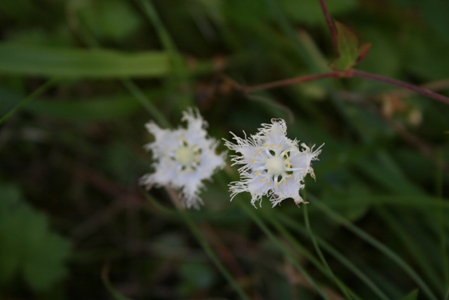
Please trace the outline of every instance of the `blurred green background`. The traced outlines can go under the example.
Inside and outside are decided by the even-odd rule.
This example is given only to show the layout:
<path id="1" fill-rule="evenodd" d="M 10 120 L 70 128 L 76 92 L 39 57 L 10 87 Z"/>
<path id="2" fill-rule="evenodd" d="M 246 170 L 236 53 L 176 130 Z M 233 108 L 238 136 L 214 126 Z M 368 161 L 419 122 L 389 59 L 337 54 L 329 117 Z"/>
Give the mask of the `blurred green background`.
<path id="1" fill-rule="evenodd" d="M 178 126 L 182 111 L 196 105 L 208 123 L 211 137 L 230 139 L 229 131 L 252 134 L 273 117 L 287 119 L 288 136 L 310 145 L 325 143 L 319 162 L 313 162 L 317 181 L 307 178 L 307 196 L 311 227 L 335 276 L 351 289 L 358 299 L 399 299 L 415 289 L 418 295 L 406 299 L 443 299 L 449 288 L 448 242 L 449 213 L 449 106 L 389 85 L 364 79 L 322 80 L 245 95 L 238 90 L 239 85 L 255 85 L 282 79 L 327 71 L 333 57 L 329 34 L 317 0 L 2 0 L 0 4 L 0 239 L 0 299 L 107 299 L 112 297 L 102 280 L 102 272 L 118 292 L 132 299 L 237 299 L 237 294 L 204 251 L 181 216 L 173 208 L 165 189 L 151 189 L 149 202 L 137 179 L 151 170 L 151 157 L 141 147 L 152 139 L 143 126 L 151 119 L 164 126 Z M 449 2 L 442 0 L 327 0 L 332 16 L 355 30 L 362 41 L 374 44 L 359 69 L 431 88 L 446 95 L 449 90 Z M 187 212 L 217 256 L 251 299 L 319 299 L 323 298 L 259 225 L 241 206 L 249 201 L 249 195 L 239 195 L 230 203 L 226 183 L 239 177 L 235 168 L 228 167 L 210 181 L 202 195 L 205 205 L 201 210 Z M 304 224 L 304 207 L 297 208 L 291 199 L 271 210 L 268 200 L 255 212 L 280 244 L 290 248 L 294 261 L 307 271 L 330 299 L 346 299 L 330 275 L 312 263 L 319 260 Z"/>

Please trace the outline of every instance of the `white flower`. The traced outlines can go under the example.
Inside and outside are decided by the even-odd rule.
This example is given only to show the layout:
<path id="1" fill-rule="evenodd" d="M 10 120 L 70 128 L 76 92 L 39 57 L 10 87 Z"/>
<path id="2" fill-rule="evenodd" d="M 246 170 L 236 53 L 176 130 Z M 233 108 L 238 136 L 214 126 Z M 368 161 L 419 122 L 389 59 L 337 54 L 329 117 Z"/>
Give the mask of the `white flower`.
<path id="1" fill-rule="evenodd" d="M 238 194 L 242 192 L 250 192 L 252 197 L 251 203 L 254 207 L 257 200 L 261 202 L 262 196 L 268 195 L 273 206 L 274 207 L 286 198 L 293 198 L 296 205 L 304 202 L 298 192 L 305 186 L 301 183 L 308 173 L 315 178 L 311 164 L 312 160 L 316 160 L 321 151 L 321 146 L 315 151 L 304 144 L 301 144 L 302 150 L 298 149 L 298 140 L 291 140 L 286 137 L 286 125 L 284 120 L 280 119 L 272 119 L 272 124 L 263 124 L 258 133 L 249 137 L 241 138 L 231 132 L 236 144 L 226 140 L 225 146 L 241 155 L 234 155 L 232 159 L 234 165 L 238 164 L 243 166 L 238 169 L 242 180 L 230 183 L 231 200 Z"/>
<path id="2" fill-rule="evenodd" d="M 155 169 L 154 173 L 145 175 L 141 178 L 140 183 L 150 188 L 154 185 L 159 186 L 171 186 L 180 190 L 183 203 L 187 208 L 193 207 L 198 208 L 202 201 L 199 196 L 200 190 L 204 187 L 203 180 L 210 178 L 216 169 L 223 168 L 225 164 L 225 153 L 218 154 L 214 153 L 219 142 L 212 138 L 208 138 L 205 129 L 208 125 L 202 118 L 197 110 L 188 110 L 183 113 L 182 120 L 187 122 L 187 128 L 179 128 L 175 130 L 161 129 L 159 126 L 152 122 L 146 124 L 146 129 L 155 136 L 155 141 L 144 146 L 147 151 L 151 150 L 154 161 L 153 165 Z"/>

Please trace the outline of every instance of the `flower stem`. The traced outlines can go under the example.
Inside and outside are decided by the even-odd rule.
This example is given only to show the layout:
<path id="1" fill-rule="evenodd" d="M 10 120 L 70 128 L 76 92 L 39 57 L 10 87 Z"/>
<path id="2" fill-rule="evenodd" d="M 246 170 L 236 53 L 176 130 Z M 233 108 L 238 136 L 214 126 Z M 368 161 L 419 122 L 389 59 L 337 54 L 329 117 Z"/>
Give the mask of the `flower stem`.
<path id="1" fill-rule="evenodd" d="M 328 243 L 323 239 L 315 235 L 317 241 L 323 249 L 324 249 L 336 259 L 343 265 L 345 266 L 353 273 L 363 282 L 367 285 L 378 298 L 378 299 L 387 300 L 389 299 L 379 287 L 366 275 L 348 258 Z M 296 232 L 298 232 L 304 236 L 310 237 L 309 232 L 295 219 L 290 216 L 282 215 L 277 213 L 275 217 L 284 225 Z M 350 290 L 351 294 L 354 293 Z M 335 278 L 338 280 L 338 277 Z"/>
<path id="2" fill-rule="evenodd" d="M 323 299 L 330 300 L 328 296 L 325 292 L 311 276 L 302 266 L 295 257 L 293 253 L 285 246 L 283 244 L 266 225 L 263 221 L 258 215 L 254 213 L 253 208 L 247 207 L 249 206 L 240 201 L 241 206 L 245 211 L 268 237 L 286 256 L 297 270 L 307 281 L 316 291 Z"/>
<path id="3" fill-rule="evenodd" d="M 320 3 L 323 14 L 326 20 L 327 26 L 330 32 L 333 48 L 334 53 L 336 57 L 339 57 L 338 45 L 337 40 L 337 31 L 334 23 L 331 17 L 328 9 L 325 0 L 320 0 Z"/>
<path id="4" fill-rule="evenodd" d="M 313 245 L 323 265 L 326 269 L 328 273 L 328 276 L 333 279 L 333 280 L 340 289 L 345 295 L 346 299 L 352 299 L 352 298 L 349 293 L 349 292 L 346 288 L 336 277 L 324 256 L 318 244 L 315 236 L 311 228 L 308 214 L 307 205 L 304 205 L 303 210 L 306 227 L 310 237 L 312 240 Z"/>
<path id="5" fill-rule="evenodd" d="M 361 299 L 333 274 L 332 275 L 327 271 L 328 267 L 323 265 L 316 257 L 311 254 L 307 248 L 300 243 L 299 239 L 291 234 L 284 226 L 279 220 L 285 221 L 288 217 L 282 214 L 278 213 L 269 213 L 265 210 L 263 210 L 264 215 L 269 222 L 275 227 L 282 236 L 285 239 L 298 250 L 301 254 L 324 274 L 330 278 L 336 281 L 337 286 L 348 291 L 351 295 L 345 293 L 345 299 L 352 299 L 353 297 L 356 299 Z M 326 293 L 328 294 L 331 299 L 337 298 L 337 296 L 333 296 L 328 288 L 323 288 Z M 299 231 L 303 229 L 301 225 L 297 223 L 294 227 L 295 230 Z M 310 237 L 309 232 L 306 236 Z"/>
<path id="6" fill-rule="evenodd" d="M 423 292 L 429 298 L 427 299 L 437 300 L 437 298 L 432 291 L 417 272 L 414 271 L 410 265 L 405 262 L 401 257 L 388 247 L 359 228 L 324 204 L 323 204 L 318 201 L 314 201 L 315 205 L 318 209 L 326 214 L 328 217 L 344 227 L 363 240 L 368 243 L 393 261 L 404 270 L 406 274 L 410 276 L 418 285 Z"/>
<path id="7" fill-rule="evenodd" d="M 216 266 L 238 294 L 241 299 L 245 299 L 249 300 L 250 299 L 240 285 L 229 272 L 221 262 L 215 254 L 211 247 L 197 226 L 193 221 L 190 216 L 188 212 L 183 209 L 179 209 L 179 212 L 190 229 L 203 249 Z"/>
<path id="8" fill-rule="evenodd" d="M 132 96 L 134 96 L 136 100 L 140 102 L 140 104 L 146 108 L 148 112 L 150 112 L 155 120 L 161 125 L 165 127 L 170 127 L 170 123 L 167 118 L 163 115 L 153 102 L 149 99 L 131 79 L 127 78 L 123 78 L 121 81 L 122 83 Z"/>
<path id="9" fill-rule="evenodd" d="M 221 262 L 199 228 L 192 219 L 188 211 L 181 207 L 180 202 L 178 198 L 172 189 L 166 189 L 169 196 L 177 210 L 178 213 L 183 219 L 199 243 L 202 248 L 229 283 L 234 289 L 237 294 L 239 295 L 240 299 L 249 300 L 250 298 L 245 292 L 240 285 L 227 269 Z"/>

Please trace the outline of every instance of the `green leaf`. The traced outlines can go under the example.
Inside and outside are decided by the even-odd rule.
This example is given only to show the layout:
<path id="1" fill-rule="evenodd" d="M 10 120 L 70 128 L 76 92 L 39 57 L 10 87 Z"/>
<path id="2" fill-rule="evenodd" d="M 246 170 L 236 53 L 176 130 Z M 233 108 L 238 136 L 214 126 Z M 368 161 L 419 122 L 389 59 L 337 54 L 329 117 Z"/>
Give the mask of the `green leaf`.
<path id="1" fill-rule="evenodd" d="M 92 121 L 116 119 L 128 116 L 137 111 L 142 106 L 136 101 L 128 97 L 124 97 L 121 99 L 100 99 L 92 101 L 75 101 L 65 102 L 43 101 L 37 101 L 29 103 L 26 107 L 27 110 L 40 115 L 45 115 L 51 117 L 72 120 Z"/>
<path id="2" fill-rule="evenodd" d="M 138 111 L 143 106 L 131 96 L 125 95 L 116 95 L 108 97 L 99 97 L 88 100 L 78 99 L 68 99 L 67 101 L 39 100 L 32 101 L 24 105 L 23 109 L 32 113 L 55 118 L 78 121 L 96 121 L 117 119 L 126 117 Z M 7 114 L 11 110 L 25 97 L 21 96 L 0 88 L 0 116 Z M 144 93 L 151 99 L 158 99 L 164 96 L 163 91 L 157 90 Z"/>
<path id="3" fill-rule="evenodd" d="M 405 296 L 400 299 L 401 300 L 416 300 L 418 296 L 418 290 L 415 290 L 411 292 Z"/>
<path id="4" fill-rule="evenodd" d="M 20 203 L 20 193 L 18 189 L 14 186 L 12 185 L 3 185 L 5 186 L 0 186 L 0 212 L 8 210 L 17 205 Z"/>
<path id="5" fill-rule="evenodd" d="M 17 44 L 0 44 L 0 72 L 28 75 L 47 76 L 76 77 L 110 78 L 119 77 L 163 77 L 170 73 L 171 70 L 168 55 L 163 52 L 157 52 L 125 53 L 116 51 L 101 49 L 92 49 L 92 50 L 69 48 L 60 48 L 38 47 L 29 46 L 25 47 Z"/>
<path id="6" fill-rule="evenodd" d="M 447 18 L 447 13 L 449 9 L 449 2 L 442 0 L 434 0 L 432 1 L 414 1 L 413 4 L 417 6 L 424 19 L 430 26 L 439 37 L 447 43 L 449 42 L 449 37 L 447 33 L 447 28 L 449 28 L 449 18 Z"/>
<path id="7" fill-rule="evenodd" d="M 312 25 L 322 24 L 323 20 L 323 14 L 318 1 L 314 0 L 304 0 L 300 1 L 294 0 L 279 0 L 280 5 L 288 16 L 291 19 L 298 22 L 306 23 Z M 330 13 L 333 16 L 344 13 L 348 12 L 356 8 L 358 5 L 357 1 L 353 0 L 327 0 L 326 3 Z M 244 0 L 239 2 L 245 2 Z"/>
<path id="8" fill-rule="evenodd" d="M 45 290 L 51 287 L 54 283 L 65 275 L 66 271 L 65 267 L 63 263 L 70 251 L 70 242 L 54 233 L 49 230 L 46 216 L 44 214 L 37 212 L 19 199 L 17 197 L 19 193 L 17 189 L 12 188 L 9 186 L 0 186 L 0 192 L 1 200 L 10 204 L 8 206 L 2 205 L 0 212 L 0 259 L 0 283 L 7 283 L 14 279 L 17 275 L 21 274 L 29 285 L 36 290 Z"/>
<path id="9" fill-rule="evenodd" d="M 449 56 L 445 55 L 439 55 L 437 54 L 447 52 L 448 47 L 446 42 L 438 39 L 436 35 L 425 32 L 414 31 L 412 36 L 411 33 L 404 42 L 399 46 L 402 51 L 403 64 L 405 68 L 421 78 L 425 80 L 439 80 L 442 78 L 447 78 L 449 74 Z"/>
<path id="10" fill-rule="evenodd" d="M 260 23 L 267 19 L 268 15 L 267 8 L 263 5 L 261 5 L 260 1 L 256 0 L 248 0 L 244 1 L 238 0 L 229 0 L 223 2 L 222 7 L 222 11 L 225 17 L 234 23 L 250 27 L 246 28 L 253 28 L 254 24 Z"/>
<path id="11" fill-rule="evenodd" d="M 330 67 L 335 70 L 344 72 L 350 69 L 360 62 L 368 53 L 371 46 L 371 43 L 366 43 L 359 46 L 359 38 L 350 28 L 343 24 L 337 21 L 334 21 L 335 26 L 337 31 L 337 44 L 339 55 L 339 57 L 331 63 Z"/>
<path id="12" fill-rule="evenodd" d="M 389 77 L 396 77 L 401 69 L 400 64 L 400 57 L 403 55 L 397 45 L 399 42 L 393 33 L 380 30 L 371 26 L 366 26 L 360 27 L 357 29 L 361 36 L 373 43 L 373 47 L 370 49 L 369 56 L 360 64 L 360 68 L 367 72 L 382 74 Z M 379 84 L 368 80 L 363 82 L 363 86 L 372 86 Z"/>
<path id="13" fill-rule="evenodd" d="M 117 0 L 87 0 L 79 3 L 74 9 L 77 9 L 81 19 L 93 33 L 94 37 L 104 38 L 120 42 L 130 36 L 142 25 L 142 21 L 132 8 L 130 2 Z M 126 22 L 117 22 L 117 20 L 126 20 Z"/>

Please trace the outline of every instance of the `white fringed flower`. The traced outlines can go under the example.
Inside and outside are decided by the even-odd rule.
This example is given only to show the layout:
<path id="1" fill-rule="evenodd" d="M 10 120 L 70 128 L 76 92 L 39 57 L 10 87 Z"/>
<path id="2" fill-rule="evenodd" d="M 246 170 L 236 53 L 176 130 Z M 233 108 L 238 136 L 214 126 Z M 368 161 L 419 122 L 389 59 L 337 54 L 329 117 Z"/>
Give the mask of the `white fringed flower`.
<path id="1" fill-rule="evenodd" d="M 206 130 L 207 124 L 202 118 L 197 110 L 188 110 L 183 113 L 182 121 L 187 122 L 187 128 L 179 128 L 175 130 L 162 129 L 153 122 L 146 123 L 146 127 L 149 132 L 154 135 L 155 141 L 144 146 L 147 151 L 151 150 L 154 161 L 153 165 L 156 172 L 144 175 L 139 182 L 150 189 L 153 185 L 160 186 L 172 186 L 180 191 L 184 206 L 188 208 L 198 208 L 202 201 L 199 195 L 200 191 L 205 185 L 201 182 L 205 179 L 209 179 L 217 169 L 225 167 L 225 153 L 218 154 L 214 153 L 219 142 L 212 138 L 208 138 Z"/>
<path id="2" fill-rule="evenodd" d="M 261 202 L 262 196 L 268 195 L 273 206 L 274 207 L 286 198 L 293 198 L 296 205 L 304 202 L 298 192 L 305 186 L 301 183 L 308 173 L 315 178 L 311 164 L 312 160 L 316 160 L 321 151 L 321 145 L 316 151 L 302 143 L 300 151 L 297 140 L 291 140 L 286 137 L 286 125 L 284 120 L 280 119 L 272 119 L 272 124 L 263 124 L 258 133 L 249 137 L 241 138 L 231 132 L 236 144 L 226 140 L 225 146 L 241 155 L 234 155 L 232 159 L 234 165 L 244 165 L 238 169 L 242 180 L 230 183 L 231 200 L 238 194 L 242 192 L 250 192 L 252 197 L 251 203 L 254 207 L 257 200 Z"/>

